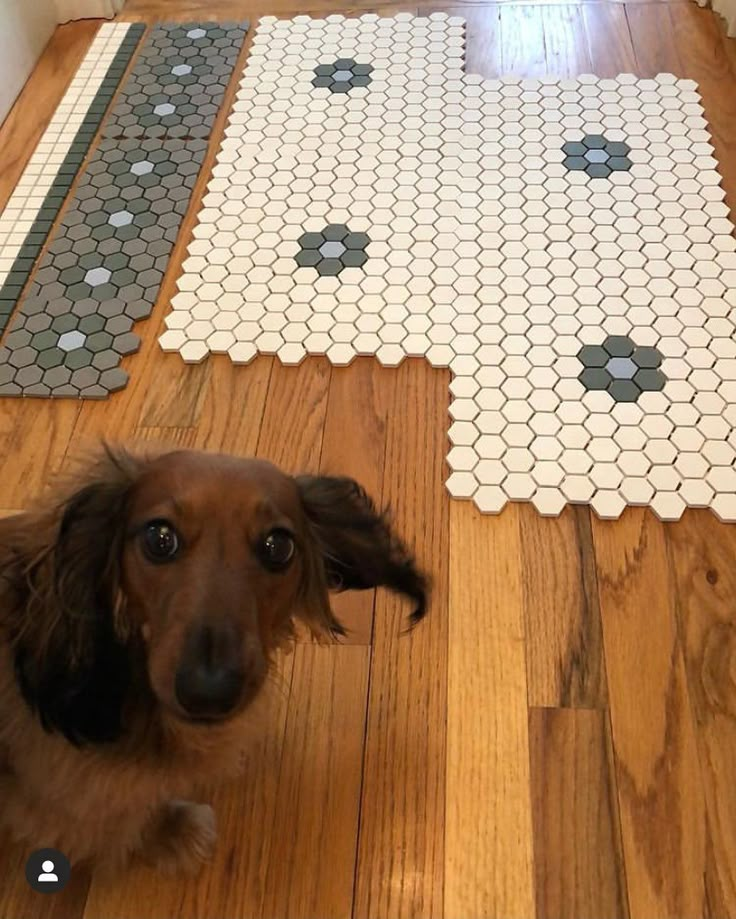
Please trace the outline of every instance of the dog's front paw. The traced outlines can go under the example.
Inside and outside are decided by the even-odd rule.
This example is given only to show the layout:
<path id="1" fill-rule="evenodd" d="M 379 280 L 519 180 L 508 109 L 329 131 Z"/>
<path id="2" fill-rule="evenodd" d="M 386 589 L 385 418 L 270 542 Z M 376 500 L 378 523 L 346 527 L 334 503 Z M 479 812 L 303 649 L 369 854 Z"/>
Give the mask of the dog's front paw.
<path id="1" fill-rule="evenodd" d="M 206 861 L 212 857 L 216 841 L 216 823 L 213 809 L 208 805 L 184 801 L 170 801 L 165 804 L 157 822 L 154 835 L 145 851 L 146 860 L 155 864 L 158 869 L 168 873 L 178 873 L 191 874 L 196 873 Z"/>

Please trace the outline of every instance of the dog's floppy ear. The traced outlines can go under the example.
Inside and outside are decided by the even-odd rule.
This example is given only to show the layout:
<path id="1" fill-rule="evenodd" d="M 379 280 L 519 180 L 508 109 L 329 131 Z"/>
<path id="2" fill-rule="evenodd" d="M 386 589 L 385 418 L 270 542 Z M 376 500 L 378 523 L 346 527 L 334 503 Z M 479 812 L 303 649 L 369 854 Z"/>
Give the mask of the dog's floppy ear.
<path id="1" fill-rule="evenodd" d="M 357 482 L 346 477 L 300 476 L 296 480 L 313 542 L 309 563 L 312 567 L 310 582 L 312 594 L 306 610 L 319 617 L 320 603 L 323 626 L 334 632 L 343 633 L 329 608 L 327 590 L 360 590 L 383 586 L 411 598 L 414 604 L 410 619 L 413 626 L 425 615 L 428 586 L 426 577 L 418 570 L 412 556 L 391 528 L 386 514 L 377 512 L 371 499 Z"/>
<path id="2" fill-rule="evenodd" d="M 113 741 L 120 734 L 122 706 L 130 681 L 129 633 L 127 629 L 119 583 L 121 553 L 125 537 L 128 500 L 139 470 L 138 462 L 126 454 L 106 449 L 106 454 L 88 476 L 85 484 L 61 502 L 46 521 L 43 515 L 29 518 L 29 530 L 36 524 L 40 532 L 33 553 L 33 536 L 26 537 L 15 550 L 16 635 L 14 640 L 16 671 L 22 693 L 48 731 L 58 730 L 74 743 Z"/>

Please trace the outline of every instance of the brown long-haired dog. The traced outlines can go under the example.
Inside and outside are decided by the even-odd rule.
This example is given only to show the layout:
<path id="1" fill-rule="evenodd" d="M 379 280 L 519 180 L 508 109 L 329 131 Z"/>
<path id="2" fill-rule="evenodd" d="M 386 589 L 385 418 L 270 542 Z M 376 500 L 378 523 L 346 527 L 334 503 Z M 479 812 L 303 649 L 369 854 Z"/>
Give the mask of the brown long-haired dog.
<path id="1" fill-rule="evenodd" d="M 134 852 L 166 869 L 192 870 L 210 854 L 216 837 L 212 808 L 184 800 L 199 784 L 238 773 L 250 726 L 257 728 L 257 709 L 276 648 L 292 639 L 295 619 L 302 619 L 318 637 L 343 632 L 328 603 L 328 589 L 363 589 L 382 584 L 414 600 L 413 623 L 424 615 L 426 584 L 409 554 L 359 485 L 345 478 L 287 476 L 269 463 L 185 450 L 147 458 L 108 449 L 76 486 L 52 505 L 0 521 L 0 821 L 27 843 L 61 849 L 73 862 L 90 861 L 105 869 L 118 869 Z"/>

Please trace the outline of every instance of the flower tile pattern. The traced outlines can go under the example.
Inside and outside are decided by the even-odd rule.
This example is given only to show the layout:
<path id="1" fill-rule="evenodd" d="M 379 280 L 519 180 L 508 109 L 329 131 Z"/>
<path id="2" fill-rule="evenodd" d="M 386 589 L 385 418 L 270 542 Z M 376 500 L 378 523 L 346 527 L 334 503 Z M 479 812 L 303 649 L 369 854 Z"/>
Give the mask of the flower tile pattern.
<path id="1" fill-rule="evenodd" d="M 611 335 L 600 345 L 584 345 L 577 354 L 584 368 L 578 378 L 588 391 L 607 391 L 617 402 L 636 402 L 644 391 L 662 391 L 667 380 L 660 369 L 663 358 L 658 349 L 651 347 L 637 347 L 628 336 Z"/>
<path id="2" fill-rule="evenodd" d="M 570 170 L 584 171 L 590 178 L 608 178 L 613 171 L 629 171 L 633 164 L 629 156 L 631 149 L 624 141 L 611 141 L 600 135 L 585 135 L 578 141 L 567 141 L 562 148 L 565 158 L 562 163 Z"/>
<path id="3" fill-rule="evenodd" d="M 345 224 L 330 224 L 321 231 L 304 233 L 297 241 L 300 247 L 295 259 L 296 264 L 301 267 L 313 266 L 320 276 L 336 276 L 347 267 L 362 267 L 367 260 L 366 246 L 371 242 L 367 234 L 352 232 Z"/>
<path id="4" fill-rule="evenodd" d="M 315 87 L 323 87 L 334 93 L 346 93 L 355 87 L 368 85 L 371 81 L 370 75 L 373 69 L 372 65 L 368 63 L 359 63 L 351 58 L 341 58 L 331 63 L 321 64 L 314 68 L 314 77 L 311 84 Z"/>
<path id="5" fill-rule="evenodd" d="M 100 139 L 66 207 L 60 223 L 12 319 L 0 351 L 0 396 L 103 398 L 126 385 L 129 374 L 119 366 L 122 357 L 138 350 L 139 338 L 132 330 L 135 322 L 150 316 L 194 186 L 217 112 L 245 36 L 246 25 L 205 23 L 201 24 L 163 24 L 152 28 L 102 127 Z M 135 29 L 136 41 L 143 27 Z"/>
<path id="6" fill-rule="evenodd" d="M 601 517 L 617 517 L 627 504 L 649 505 L 663 519 L 677 519 L 687 506 L 710 507 L 723 520 L 736 520 L 736 245 L 696 84 L 664 74 L 647 81 L 626 73 L 612 80 L 583 75 L 573 80 L 487 80 L 464 72 L 464 22 L 438 12 L 429 16 L 261 19 L 160 345 L 194 363 L 217 351 L 242 364 L 263 351 L 295 364 L 307 354 L 326 354 L 334 364 L 347 364 L 357 355 L 372 355 L 389 367 L 413 355 L 453 371 L 448 486 L 452 495 L 473 500 L 483 512 L 498 513 L 509 500 L 531 501 L 542 514 L 558 514 L 567 502 L 588 502 Z M 337 258 L 311 235 L 335 225 L 366 236 L 364 262 L 321 275 L 315 259 Z M 317 66 L 347 59 L 371 65 L 370 83 L 340 94 L 314 82 Z"/>

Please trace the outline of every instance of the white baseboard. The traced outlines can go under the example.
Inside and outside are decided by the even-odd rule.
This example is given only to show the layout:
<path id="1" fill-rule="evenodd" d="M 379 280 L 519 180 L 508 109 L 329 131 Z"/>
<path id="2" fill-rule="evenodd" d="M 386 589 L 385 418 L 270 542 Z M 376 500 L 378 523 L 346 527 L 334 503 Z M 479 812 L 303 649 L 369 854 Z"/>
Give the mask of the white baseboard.
<path id="1" fill-rule="evenodd" d="M 122 10 L 125 0 L 55 0 L 58 22 L 62 23 L 72 20 L 88 18 L 112 18 Z"/>

